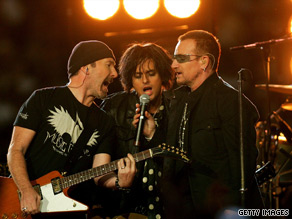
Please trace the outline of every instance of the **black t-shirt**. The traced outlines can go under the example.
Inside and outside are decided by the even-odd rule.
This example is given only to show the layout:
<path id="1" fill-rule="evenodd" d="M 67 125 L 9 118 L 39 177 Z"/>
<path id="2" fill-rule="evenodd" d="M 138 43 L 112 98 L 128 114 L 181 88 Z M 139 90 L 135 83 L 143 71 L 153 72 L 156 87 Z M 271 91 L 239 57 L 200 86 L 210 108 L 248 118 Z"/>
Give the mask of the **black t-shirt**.
<path id="1" fill-rule="evenodd" d="M 31 180 L 36 179 L 51 171 L 55 170 L 62 171 L 70 153 L 85 127 L 88 121 L 91 127 L 88 131 L 92 132 L 88 141 L 81 144 L 83 148 L 77 161 L 72 168 L 70 172 L 75 173 L 86 169 L 91 168 L 93 156 L 98 153 L 103 153 L 112 154 L 111 144 L 113 131 L 113 122 L 105 113 L 93 104 L 91 107 L 86 107 L 77 100 L 68 88 L 64 87 L 58 87 L 46 88 L 34 91 L 27 101 L 22 106 L 13 125 L 35 130 L 36 134 L 29 147 L 25 155 L 27 164 L 27 169 Z M 90 117 L 86 123 L 88 113 L 92 110 Z"/>

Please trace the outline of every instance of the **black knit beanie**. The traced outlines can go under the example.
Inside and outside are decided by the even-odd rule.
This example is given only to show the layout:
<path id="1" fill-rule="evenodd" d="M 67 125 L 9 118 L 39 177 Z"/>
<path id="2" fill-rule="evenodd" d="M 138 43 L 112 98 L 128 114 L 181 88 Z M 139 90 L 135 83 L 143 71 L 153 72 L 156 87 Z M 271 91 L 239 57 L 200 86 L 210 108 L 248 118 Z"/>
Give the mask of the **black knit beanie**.
<path id="1" fill-rule="evenodd" d="M 112 50 L 104 43 L 100 41 L 94 40 L 91 40 L 87 41 L 82 41 L 77 44 L 73 49 L 68 61 L 67 67 L 69 78 L 76 73 L 81 67 L 99 60 L 106 58 L 113 58 L 115 61 L 115 57 Z"/>

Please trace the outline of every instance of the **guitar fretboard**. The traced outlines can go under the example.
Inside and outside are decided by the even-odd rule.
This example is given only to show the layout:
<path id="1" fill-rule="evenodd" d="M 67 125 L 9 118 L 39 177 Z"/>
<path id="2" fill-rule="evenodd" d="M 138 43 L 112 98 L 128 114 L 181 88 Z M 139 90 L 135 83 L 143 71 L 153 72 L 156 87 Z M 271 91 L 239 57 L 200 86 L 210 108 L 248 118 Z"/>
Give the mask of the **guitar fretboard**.
<path id="1" fill-rule="evenodd" d="M 117 164 L 119 160 L 115 160 L 107 164 L 102 165 L 94 168 L 77 173 L 60 179 L 61 185 L 63 189 L 83 182 L 91 179 L 95 177 L 103 175 L 118 169 L 118 165 Z M 151 148 L 147 150 L 134 154 L 133 156 L 136 162 L 138 162 L 152 157 L 153 156 Z"/>

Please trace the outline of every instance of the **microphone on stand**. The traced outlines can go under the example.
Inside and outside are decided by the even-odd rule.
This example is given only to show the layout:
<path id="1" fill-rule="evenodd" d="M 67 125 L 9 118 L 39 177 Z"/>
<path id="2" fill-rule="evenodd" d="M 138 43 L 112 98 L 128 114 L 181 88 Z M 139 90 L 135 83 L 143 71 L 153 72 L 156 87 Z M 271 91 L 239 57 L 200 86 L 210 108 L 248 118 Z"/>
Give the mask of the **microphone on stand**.
<path id="1" fill-rule="evenodd" d="M 140 144 L 140 140 L 144 124 L 145 113 L 147 106 L 148 102 L 149 104 L 150 99 L 149 95 L 145 94 L 142 94 L 140 97 L 140 114 L 139 121 L 137 129 L 136 138 L 134 144 L 135 146 L 139 146 Z"/>
<path id="2" fill-rule="evenodd" d="M 289 38 L 274 39 L 266 41 L 258 42 L 250 44 L 238 46 L 230 47 L 231 52 L 232 51 L 246 49 L 263 48 L 265 46 L 274 44 L 282 42 L 288 40 L 292 40 L 292 37 L 287 37 Z"/>

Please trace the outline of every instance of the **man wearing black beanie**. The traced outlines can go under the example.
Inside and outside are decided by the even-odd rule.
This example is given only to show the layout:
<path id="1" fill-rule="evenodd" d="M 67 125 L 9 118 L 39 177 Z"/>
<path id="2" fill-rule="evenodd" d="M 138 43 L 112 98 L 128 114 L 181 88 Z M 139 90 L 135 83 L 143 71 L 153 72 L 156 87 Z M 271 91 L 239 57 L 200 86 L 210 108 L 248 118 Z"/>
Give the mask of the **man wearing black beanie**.
<path id="1" fill-rule="evenodd" d="M 113 122 L 106 114 L 95 105 L 94 99 L 106 97 L 109 85 L 117 75 L 115 68 L 115 58 L 112 50 L 104 42 L 93 40 L 79 42 L 73 49 L 68 61 L 68 68 L 69 83 L 65 86 L 45 88 L 34 91 L 20 109 L 14 123 L 13 133 L 7 156 L 9 169 L 20 195 L 20 203 L 15 204 L 19 214 L 32 214 L 33 218 L 61 217 L 68 216 L 68 213 L 58 213 L 62 212 L 71 212 L 70 218 L 81 218 L 76 212 L 86 212 L 87 207 L 81 203 L 64 196 L 62 190 L 71 186 L 93 178 L 96 184 L 115 189 L 131 186 L 136 170 L 135 162 L 132 155 L 117 161 L 118 174 L 101 169 L 89 169 L 111 162 Z M 37 192 L 33 186 L 32 180 L 39 184 L 41 192 Z M 62 177 L 58 172 L 66 172 L 68 177 Z M 45 214 L 47 212 L 55 214 Z"/>

